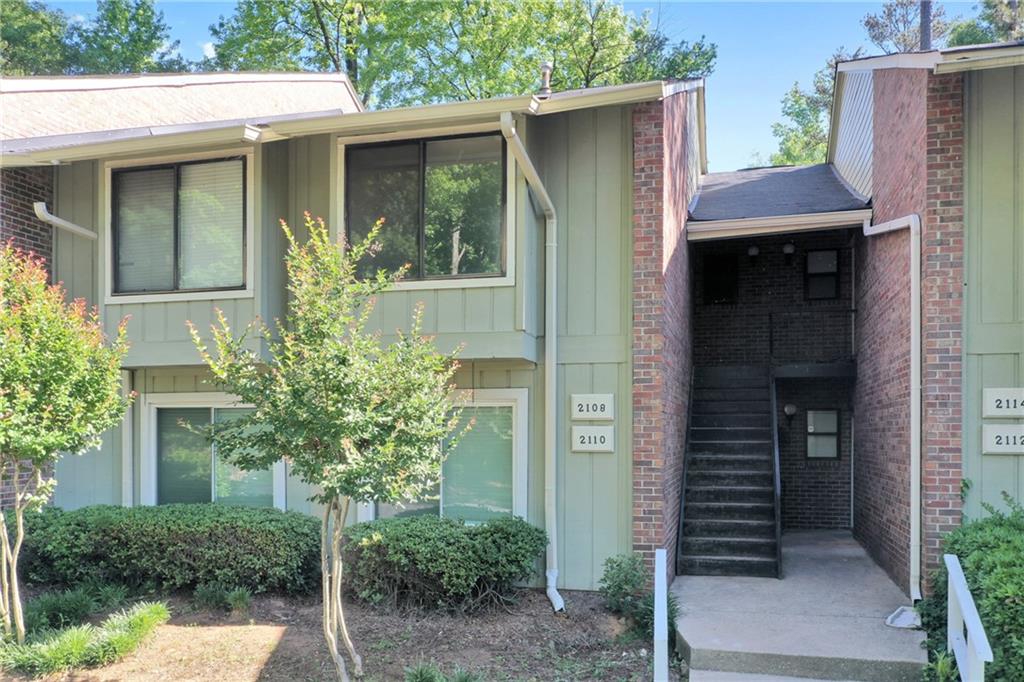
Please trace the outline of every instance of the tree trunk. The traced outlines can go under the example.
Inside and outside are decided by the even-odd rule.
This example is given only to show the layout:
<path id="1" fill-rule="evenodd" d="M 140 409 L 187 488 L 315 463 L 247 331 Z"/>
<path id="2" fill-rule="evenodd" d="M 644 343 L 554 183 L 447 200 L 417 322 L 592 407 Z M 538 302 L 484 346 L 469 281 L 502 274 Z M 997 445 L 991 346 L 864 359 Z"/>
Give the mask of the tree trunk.
<path id="1" fill-rule="evenodd" d="M 8 570 L 9 542 L 8 530 L 6 522 L 6 515 L 0 510 L 0 619 L 2 623 L 4 635 L 10 637 L 13 632 L 10 607 L 9 574 Z M 4 467 L 0 465 L 0 485 L 2 485 Z"/>
<path id="2" fill-rule="evenodd" d="M 342 503 L 335 497 L 327 506 L 324 513 L 321 530 L 322 591 L 323 607 L 323 627 L 325 638 L 340 681 L 347 682 L 349 678 L 344 658 L 340 651 L 340 644 L 343 643 L 353 663 L 355 676 L 360 678 L 363 674 L 362 659 L 356 652 L 345 623 L 342 600 L 342 586 L 343 564 L 341 550 L 342 530 L 350 503 L 348 497 Z"/>

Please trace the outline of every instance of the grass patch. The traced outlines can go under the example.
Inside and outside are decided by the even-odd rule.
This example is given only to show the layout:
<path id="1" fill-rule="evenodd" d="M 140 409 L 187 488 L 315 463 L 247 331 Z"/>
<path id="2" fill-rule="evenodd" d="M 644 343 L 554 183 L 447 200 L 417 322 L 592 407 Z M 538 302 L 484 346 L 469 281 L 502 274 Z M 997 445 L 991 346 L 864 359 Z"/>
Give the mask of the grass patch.
<path id="1" fill-rule="evenodd" d="M 25 644 L 6 643 L 0 646 L 0 669 L 36 676 L 40 676 L 74 669 L 95 667 L 113 663 L 133 651 L 160 625 L 171 617 L 167 605 L 161 602 L 141 602 L 126 610 L 111 615 L 98 626 L 87 624 L 55 631 L 41 633 Z"/>

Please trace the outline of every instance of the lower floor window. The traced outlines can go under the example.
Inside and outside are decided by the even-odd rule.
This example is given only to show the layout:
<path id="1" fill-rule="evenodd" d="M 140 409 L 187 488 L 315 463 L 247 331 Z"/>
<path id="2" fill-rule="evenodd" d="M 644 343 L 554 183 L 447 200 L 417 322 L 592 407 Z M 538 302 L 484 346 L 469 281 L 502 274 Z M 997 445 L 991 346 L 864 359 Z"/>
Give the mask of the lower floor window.
<path id="1" fill-rule="evenodd" d="M 462 519 L 473 524 L 504 516 L 525 516 L 526 486 L 526 389 L 481 390 L 474 391 L 474 400 L 463 409 L 457 433 L 472 419 L 472 426 L 451 450 L 446 448 L 446 456 L 442 465 L 439 487 L 424 501 L 402 505 L 377 504 L 377 517 L 387 517 L 432 514 Z"/>
<path id="2" fill-rule="evenodd" d="M 835 459 L 839 457 L 839 410 L 807 410 L 807 457 L 817 459 Z"/>
<path id="3" fill-rule="evenodd" d="M 152 441 L 151 470 L 155 479 L 150 502 L 157 504 L 190 503 L 213 503 L 245 506 L 272 507 L 275 503 L 274 471 L 270 469 L 255 471 L 244 471 L 218 456 L 216 449 L 203 435 L 195 433 L 184 427 L 186 423 L 198 427 L 214 425 L 242 417 L 251 412 L 251 408 L 231 407 L 168 406 L 155 408 L 152 417 Z"/>

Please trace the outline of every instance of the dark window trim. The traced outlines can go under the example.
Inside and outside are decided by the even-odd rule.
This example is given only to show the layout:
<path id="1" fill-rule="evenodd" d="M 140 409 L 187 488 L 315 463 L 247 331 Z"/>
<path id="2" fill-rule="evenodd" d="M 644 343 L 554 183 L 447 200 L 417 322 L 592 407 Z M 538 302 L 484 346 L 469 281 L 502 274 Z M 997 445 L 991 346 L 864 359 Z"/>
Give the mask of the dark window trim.
<path id="1" fill-rule="evenodd" d="M 804 294 L 805 300 L 813 301 L 816 300 L 836 300 L 841 298 L 841 279 L 840 275 L 842 267 L 842 254 L 844 250 L 839 248 L 820 248 L 809 250 L 805 253 L 804 262 Z M 835 252 L 836 256 L 836 271 L 833 273 L 809 273 L 809 264 L 811 253 Z M 811 296 L 810 291 L 810 283 L 812 279 L 822 279 L 824 278 L 832 278 L 835 282 L 835 294 L 831 296 Z"/>
<path id="2" fill-rule="evenodd" d="M 419 152 L 419 184 L 418 188 L 419 222 L 417 235 L 418 245 L 418 268 L 419 276 L 405 276 L 402 281 L 437 281 L 471 279 L 501 278 L 507 276 L 510 265 L 507 261 L 508 241 L 508 159 L 507 143 L 499 131 L 487 131 L 483 132 L 405 139 L 371 143 L 345 145 L 344 227 L 346 241 L 352 244 L 351 231 L 348 218 L 352 196 L 348 186 L 350 175 L 348 171 L 350 151 L 362 149 L 417 145 Z M 502 153 L 501 158 L 501 236 L 500 241 L 501 271 L 494 273 L 471 273 L 452 275 L 423 276 L 426 253 L 425 217 L 426 147 L 427 143 L 439 141 L 478 138 L 476 137 L 495 137 L 500 140 Z"/>
<path id="3" fill-rule="evenodd" d="M 837 461 L 841 459 L 842 451 L 841 445 L 842 421 L 842 410 L 834 407 L 810 407 L 805 412 L 805 418 L 804 451 L 805 459 L 811 461 Z M 836 443 L 836 457 L 814 457 L 810 456 L 807 444 L 807 437 L 813 435 L 820 435 L 825 436 L 834 435 Z M 807 430 L 810 423 L 810 412 L 836 412 L 836 430 L 834 433 L 830 432 L 811 432 Z"/>
<path id="4" fill-rule="evenodd" d="M 110 211 L 112 238 L 112 279 L 111 296 L 130 296 L 246 290 L 248 282 L 248 242 L 249 236 L 248 213 L 248 159 L 246 155 L 241 155 L 167 163 L 116 168 L 111 170 L 111 202 Z M 242 285 L 232 287 L 180 288 L 180 209 L 179 205 L 180 185 L 180 170 L 182 166 L 205 164 L 238 160 L 242 162 Z M 173 204 L 173 277 L 174 289 L 120 291 L 120 271 L 118 263 L 119 245 L 119 208 L 120 178 L 122 174 L 163 169 L 174 169 Z"/>

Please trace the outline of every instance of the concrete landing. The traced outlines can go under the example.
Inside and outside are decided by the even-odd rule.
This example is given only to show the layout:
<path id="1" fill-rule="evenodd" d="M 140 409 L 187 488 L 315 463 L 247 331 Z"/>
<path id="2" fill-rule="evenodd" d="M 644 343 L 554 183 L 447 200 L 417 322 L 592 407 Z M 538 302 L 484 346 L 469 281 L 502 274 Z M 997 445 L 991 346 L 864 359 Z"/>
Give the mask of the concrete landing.
<path id="1" fill-rule="evenodd" d="M 816 678 L 796 677 L 732 672 L 691 670 L 689 672 L 689 682 L 835 682 L 833 681 L 823 681 Z"/>
<path id="2" fill-rule="evenodd" d="M 923 631 L 894 629 L 884 625 L 884 619 L 899 606 L 910 601 L 846 531 L 813 531 L 783 535 L 783 579 L 710 576 L 679 576 L 671 587 L 681 606 L 677 626 L 679 646 L 692 669 L 831 680 L 885 681 L 918 680 L 927 661 Z"/>

